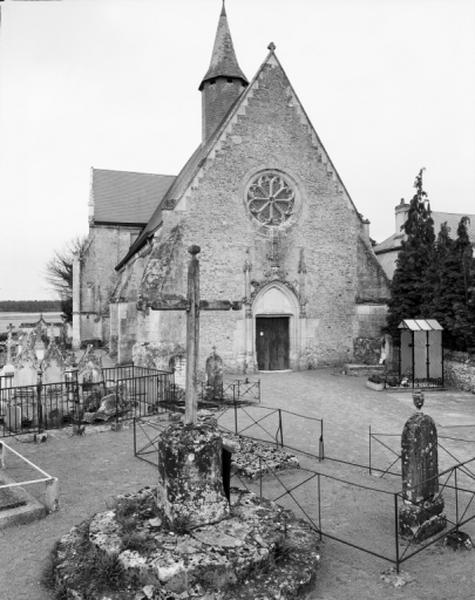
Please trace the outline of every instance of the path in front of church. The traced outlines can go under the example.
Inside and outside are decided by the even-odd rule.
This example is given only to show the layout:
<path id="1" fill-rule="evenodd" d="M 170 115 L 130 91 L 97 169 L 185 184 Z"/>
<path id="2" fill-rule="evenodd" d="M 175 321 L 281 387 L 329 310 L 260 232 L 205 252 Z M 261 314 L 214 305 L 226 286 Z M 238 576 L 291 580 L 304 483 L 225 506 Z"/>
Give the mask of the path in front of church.
<path id="1" fill-rule="evenodd" d="M 49 437 L 47 443 L 36 445 L 7 440 L 18 451 L 59 479 L 61 509 L 44 519 L 30 524 L 0 530 L 0 599 L 5 600 L 51 600 L 51 595 L 39 583 L 50 552 L 56 540 L 71 528 L 94 513 L 108 508 L 117 494 L 135 490 L 156 481 L 152 466 L 133 458 L 131 428 L 117 432 L 89 433 L 81 437 L 68 437 L 64 432 Z M 404 423 L 414 410 L 411 394 L 372 391 L 365 387 L 365 378 L 345 376 L 328 369 L 307 372 L 261 374 L 263 404 L 324 419 L 326 456 L 364 464 L 368 463 L 368 425 L 374 432 L 397 434 L 389 442 L 397 450 Z M 473 598 L 473 553 L 464 551 L 456 552 L 436 545 L 401 565 L 414 580 L 399 590 L 380 580 L 380 574 L 391 564 L 326 538 L 321 547 L 321 565 L 310 600 L 364 600 L 371 598 L 429 600 L 454 597 L 461 600 Z M 322 478 L 322 525 L 342 537 L 351 536 L 355 543 L 391 554 L 394 549 L 390 546 L 393 523 L 392 502 L 382 502 L 373 494 L 359 493 L 345 484 L 334 485 Z M 427 394 L 424 410 L 433 417 L 439 428 L 439 434 L 475 439 L 475 427 L 454 429 L 449 426 L 475 424 L 475 397 L 471 394 L 449 391 Z M 319 433 L 318 423 L 283 414 L 285 444 L 299 448 L 304 442 L 315 452 Z M 393 490 L 399 479 L 380 479 L 361 468 L 346 467 L 339 463 L 313 461 L 312 467 L 334 475 Z M 442 440 L 450 452 L 462 460 L 475 454 L 475 444 Z M 373 457 L 378 466 L 389 466 L 390 455 L 375 443 Z M 315 484 L 302 487 L 300 498 L 310 506 L 315 503 Z M 444 468 L 455 462 L 441 451 L 440 466 Z M 463 528 L 475 538 L 475 524 Z"/>

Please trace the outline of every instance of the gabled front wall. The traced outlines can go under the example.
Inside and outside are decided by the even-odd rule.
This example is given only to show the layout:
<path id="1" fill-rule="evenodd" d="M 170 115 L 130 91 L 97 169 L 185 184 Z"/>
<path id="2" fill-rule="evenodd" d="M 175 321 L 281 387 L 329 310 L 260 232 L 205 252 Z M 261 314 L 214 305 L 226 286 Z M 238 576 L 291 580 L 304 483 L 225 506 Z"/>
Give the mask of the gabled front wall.
<path id="1" fill-rule="evenodd" d="M 267 281 L 266 273 L 272 267 L 267 257 L 271 251 L 270 236 L 263 234 L 250 216 L 245 205 L 246 188 L 252 176 L 264 169 L 280 170 L 292 180 L 299 195 L 299 214 L 293 226 L 281 228 L 282 236 L 278 248 L 280 269 L 285 276 L 278 277 L 292 284 L 298 293 L 301 279 L 298 272 L 302 247 L 305 266 L 306 326 L 300 341 L 299 353 L 311 365 L 347 360 L 352 352 L 352 330 L 356 292 L 356 243 L 359 223 L 352 205 L 330 171 L 331 167 L 323 162 L 324 152 L 310 132 L 283 71 L 278 66 L 267 65 L 263 70 L 242 114 L 230 128 L 214 157 L 207 160 L 196 188 L 186 200 L 184 216 L 184 246 L 195 243 L 201 246 L 201 294 L 206 299 L 239 300 L 245 295 L 243 267 L 247 258 L 253 266 L 249 277 L 260 285 Z M 229 343 L 235 334 L 231 330 Z"/>
<path id="2" fill-rule="evenodd" d="M 145 260 L 145 273 L 138 291 L 143 304 L 157 308 L 167 300 L 164 289 L 173 290 L 172 296 L 185 296 L 186 280 L 187 246 L 197 243 L 201 248 L 201 297 L 215 307 L 219 306 L 224 310 L 206 310 L 201 313 L 201 363 L 215 346 L 229 368 L 255 369 L 255 301 L 274 281 L 287 290 L 291 301 L 283 313 L 290 323 L 290 368 L 305 368 L 348 361 L 352 358 L 358 284 L 358 260 L 365 274 L 370 299 L 387 295 L 387 287 L 377 268 L 367 269 L 358 251 L 361 224 L 356 212 L 300 106 L 281 67 L 271 56 L 248 91 L 238 113 L 223 133 L 215 151 L 211 152 L 191 186 L 177 205 L 173 214 L 165 215 L 163 229 L 157 234 L 152 252 Z M 277 234 L 278 241 L 272 244 L 271 234 L 250 216 L 245 201 L 247 187 L 255 174 L 266 169 L 281 171 L 291 182 L 299 197 L 292 224 L 279 226 Z M 143 323 L 137 337 L 138 343 L 178 345 L 184 343 L 184 320 L 172 311 L 161 313 L 161 326 L 150 335 L 154 316 L 143 306 Z M 156 254 L 170 257 L 168 269 L 161 264 Z M 162 272 L 152 286 L 148 284 L 158 270 Z M 178 238 L 172 231 L 177 222 L 180 230 Z M 234 305 L 226 311 L 224 301 L 230 301 Z"/>

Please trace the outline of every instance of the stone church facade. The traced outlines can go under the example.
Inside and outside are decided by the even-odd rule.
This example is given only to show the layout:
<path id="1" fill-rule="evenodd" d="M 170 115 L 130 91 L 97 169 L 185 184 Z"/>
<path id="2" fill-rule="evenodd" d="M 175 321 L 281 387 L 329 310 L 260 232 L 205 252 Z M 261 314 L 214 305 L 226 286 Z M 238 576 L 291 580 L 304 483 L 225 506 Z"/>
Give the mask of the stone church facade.
<path id="1" fill-rule="evenodd" d="M 201 317 L 200 362 L 202 366 L 214 346 L 228 369 L 238 371 L 305 369 L 354 361 L 358 340 L 379 340 L 385 320 L 385 302 L 389 296 L 388 280 L 374 254 L 369 237 L 368 224 L 358 212 L 280 64 L 273 45 L 250 84 L 238 66 L 224 9 L 220 16 L 210 67 L 200 86 L 202 97 L 203 140 L 158 203 L 148 222 L 117 265 L 114 286 L 109 296 L 110 352 L 120 360 L 163 367 L 184 352 L 188 247 L 194 243 L 200 246 L 202 312 Z M 82 313 L 76 302 L 76 315 Z"/>

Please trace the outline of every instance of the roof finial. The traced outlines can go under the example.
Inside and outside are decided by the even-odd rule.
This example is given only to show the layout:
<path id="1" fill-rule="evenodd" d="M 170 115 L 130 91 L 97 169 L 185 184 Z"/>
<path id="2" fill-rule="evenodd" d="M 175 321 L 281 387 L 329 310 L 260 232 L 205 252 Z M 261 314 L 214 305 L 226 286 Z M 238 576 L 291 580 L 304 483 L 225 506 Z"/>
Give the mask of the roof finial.
<path id="1" fill-rule="evenodd" d="M 226 15 L 225 6 L 225 0 L 222 0 L 222 5 L 221 16 Z"/>
<path id="2" fill-rule="evenodd" d="M 267 47 L 271 52 L 274 52 L 276 48 L 276 45 L 272 42 L 271 41 Z M 224 3 L 224 0 L 223 1 Z"/>

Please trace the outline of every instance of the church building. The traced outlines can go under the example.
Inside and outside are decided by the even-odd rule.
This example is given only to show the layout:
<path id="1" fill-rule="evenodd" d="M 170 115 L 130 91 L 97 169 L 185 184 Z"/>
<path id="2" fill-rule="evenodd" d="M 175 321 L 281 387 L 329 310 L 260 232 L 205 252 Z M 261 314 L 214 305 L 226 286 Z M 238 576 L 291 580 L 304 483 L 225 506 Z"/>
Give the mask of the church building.
<path id="1" fill-rule="evenodd" d="M 200 368 L 215 346 L 227 369 L 243 372 L 312 368 L 360 360 L 361 341 L 378 343 L 385 320 L 389 282 L 373 251 L 366 221 L 359 213 L 309 119 L 277 57 L 274 44 L 269 44 L 265 59 L 250 83 L 239 67 L 223 5 L 219 20 L 210 65 L 199 86 L 202 99 L 202 141 L 176 177 L 114 172 L 93 172 L 89 247 L 75 265 L 74 302 L 74 341 L 96 336 L 108 342 L 111 354 L 120 362 L 165 367 L 184 354 L 185 340 L 188 247 L 198 244 L 201 273 Z M 149 186 L 142 196 L 123 189 L 129 185 L 143 189 L 148 177 Z M 105 190 L 94 178 L 107 179 Z M 110 262 L 120 254 L 113 269 Z"/>

